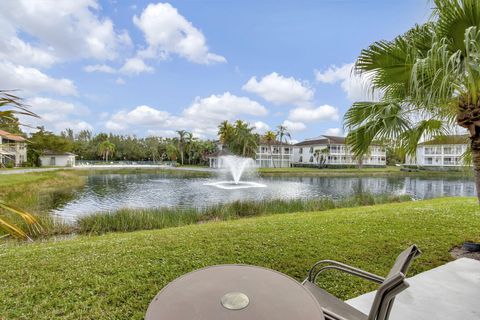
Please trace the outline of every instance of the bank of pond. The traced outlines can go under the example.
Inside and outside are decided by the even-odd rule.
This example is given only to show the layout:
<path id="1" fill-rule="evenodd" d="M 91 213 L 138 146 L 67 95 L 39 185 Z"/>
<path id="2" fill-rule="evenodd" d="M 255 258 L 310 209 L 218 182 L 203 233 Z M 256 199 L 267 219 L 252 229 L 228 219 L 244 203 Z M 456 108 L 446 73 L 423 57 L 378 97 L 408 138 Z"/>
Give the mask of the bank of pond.
<path id="1" fill-rule="evenodd" d="M 42 226 L 41 231 L 25 226 L 31 237 L 48 237 L 52 235 L 77 234 L 94 234 L 110 232 L 156 229 L 200 223 L 215 220 L 229 220 L 244 217 L 282 213 L 320 211 L 337 208 L 407 201 L 449 196 L 475 196 L 475 185 L 470 175 L 423 176 L 408 175 L 366 176 L 263 176 L 255 175 L 245 176 L 247 180 L 261 182 L 266 188 L 227 190 L 214 188 L 206 184 L 212 181 L 225 180 L 228 176 L 219 176 L 206 172 L 174 171 L 122 171 L 61 171 L 9 176 L 11 180 L 0 176 L 0 195 L 12 204 L 37 214 Z"/>

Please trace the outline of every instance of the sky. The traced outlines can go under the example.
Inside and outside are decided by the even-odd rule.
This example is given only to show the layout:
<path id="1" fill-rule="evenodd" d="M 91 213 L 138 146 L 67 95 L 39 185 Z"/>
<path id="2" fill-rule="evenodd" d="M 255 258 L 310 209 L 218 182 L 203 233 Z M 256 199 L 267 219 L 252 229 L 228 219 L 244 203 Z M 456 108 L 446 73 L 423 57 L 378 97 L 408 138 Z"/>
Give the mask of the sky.
<path id="1" fill-rule="evenodd" d="M 425 0 L 291 0 L 198 0 L 161 2 L 116 0 L 1 0 L 0 8 L 0 89 L 14 89 L 41 119 L 21 119 L 34 127 L 40 125 L 56 133 L 68 128 L 78 131 L 87 128 L 95 133 L 104 132 L 141 136 L 157 135 L 167 137 L 175 136 L 175 131 L 184 129 L 201 138 L 216 138 L 218 124 L 224 120 L 233 121 L 239 119 L 248 121 L 259 134 L 285 124 L 295 141 L 324 134 L 343 135 L 342 117 L 353 101 L 370 99 L 365 80 L 351 74 L 351 68 L 360 51 L 376 40 L 389 40 L 430 18 L 432 2 Z"/>

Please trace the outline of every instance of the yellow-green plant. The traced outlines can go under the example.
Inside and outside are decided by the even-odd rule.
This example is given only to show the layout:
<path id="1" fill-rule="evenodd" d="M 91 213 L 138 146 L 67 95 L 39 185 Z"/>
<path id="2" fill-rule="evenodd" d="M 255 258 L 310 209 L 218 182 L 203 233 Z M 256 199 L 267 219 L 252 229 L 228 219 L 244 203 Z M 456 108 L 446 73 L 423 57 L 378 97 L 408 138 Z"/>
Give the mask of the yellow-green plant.
<path id="1" fill-rule="evenodd" d="M 31 239 L 24 230 L 9 219 L 8 214 L 13 214 L 19 217 L 35 232 L 39 232 L 41 229 L 41 227 L 34 215 L 31 214 L 21 209 L 8 204 L 0 200 L 0 208 L 7 212 L 6 214 L 0 214 L 0 229 L 4 230 L 7 234 L 12 236 L 16 238 L 25 239 Z"/>

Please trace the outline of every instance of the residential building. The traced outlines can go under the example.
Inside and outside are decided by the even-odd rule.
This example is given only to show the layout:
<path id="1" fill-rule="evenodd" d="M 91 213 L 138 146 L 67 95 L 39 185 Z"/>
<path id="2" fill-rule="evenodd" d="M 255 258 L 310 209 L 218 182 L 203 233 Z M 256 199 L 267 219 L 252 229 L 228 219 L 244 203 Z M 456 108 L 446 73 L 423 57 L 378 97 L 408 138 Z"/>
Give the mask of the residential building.
<path id="1" fill-rule="evenodd" d="M 420 143 L 417 147 L 415 157 L 407 156 L 405 165 L 412 165 L 429 167 L 459 167 L 464 165 L 462 155 L 467 151 L 469 139 L 467 135 L 451 135 L 449 136 L 440 136 L 430 140 Z"/>
<path id="2" fill-rule="evenodd" d="M 208 154 L 209 167 L 218 169 L 223 167 L 222 157 L 225 156 L 234 155 L 230 152 L 220 144 L 217 144 L 217 151 L 209 155 Z"/>
<path id="3" fill-rule="evenodd" d="M 72 153 L 68 152 L 57 152 L 45 151 L 40 157 L 41 166 L 54 166 L 67 167 L 71 167 L 75 166 L 75 159 L 76 155 Z"/>
<path id="4" fill-rule="evenodd" d="M 0 167 L 11 163 L 15 166 L 19 166 L 23 163 L 27 161 L 27 154 L 26 139 L 18 135 L 12 134 L 6 131 L 0 130 Z"/>
<path id="5" fill-rule="evenodd" d="M 345 142 L 345 137 L 323 135 L 312 139 L 308 139 L 294 145 L 293 156 L 293 166 L 345 166 L 358 165 L 359 161 L 354 156 L 350 149 Z M 369 150 L 369 152 L 361 159 L 361 164 L 365 166 L 386 166 L 386 151 L 384 147 L 380 145 L 372 145 Z"/>
<path id="6" fill-rule="evenodd" d="M 255 157 L 255 161 L 258 167 L 262 167 L 269 168 L 273 167 L 278 168 L 283 168 L 290 167 L 293 161 L 293 146 L 289 144 L 278 141 L 273 141 L 272 143 L 268 143 L 264 141 L 261 141 L 257 149 Z"/>

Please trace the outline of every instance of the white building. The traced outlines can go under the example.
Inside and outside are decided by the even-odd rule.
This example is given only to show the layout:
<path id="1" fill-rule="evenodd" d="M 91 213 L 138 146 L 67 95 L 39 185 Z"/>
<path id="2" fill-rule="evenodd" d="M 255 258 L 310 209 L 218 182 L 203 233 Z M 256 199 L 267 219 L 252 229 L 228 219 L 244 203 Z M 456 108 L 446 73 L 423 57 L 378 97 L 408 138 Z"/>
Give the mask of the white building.
<path id="1" fill-rule="evenodd" d="M 6 131 L 0 130 L 0 167 L 7 165 L 8 163 L 12 163 L 15 166 L 20 166 L 23 162 L 27 161 L 27 156 L 26 139 L 18 135 L 12 134 Z"/>
<path id="2" fill-rule="evenodd" d="M 67 167 L 71 167 L 75 166 L 75 159 L 76 155 L 72 153 L 66 152 L 63 153 L 47 151 L 43 153 L 43 154 L 40 158 L 41 166 L 54 166 Z"/>
<path id="3" fill-rule="evenodd" d="M 359 161 L 354 156 L 350 149 L 345 143 L 345 137 L 323 135 L 316 138 L 305 140 L 294 145 L 293 156 L 293 166 L 347 166 L 358 165 Z M 362 159 L 361 164 L 365 166 L 386 166 L 386 151 L 384 147 L 379 145 L 372 145 L 368 153 Z"/>
<path id="4" fill-rule="evenodd" d="M 425 142 L 421 143 L 417 146 L 416 155 L 413 157 L 407 156 L 405 165 L 412 165 L 430 167 L 458 167 L 463 166 L 462 156 L 466 151 L 468 147 L 468 136 L 464 135 L 453 135 L 449 136 L 441 136 Z"/>
<path id="5" fill-rule="evenodd" d="M 263 142 L 260 143 L 257 149 L 255 157 L 255 161 L 258 167 L 273 168 L 283 168 L 290 167 L 293 162 L 293 146 L 289 144 L 280 142 L 281 141 L 275 141 L 270 144 Z"/>

